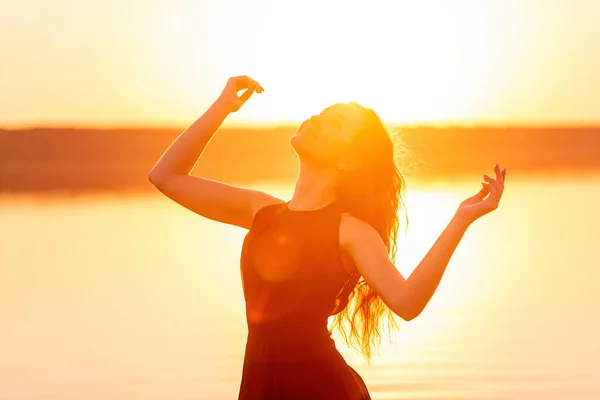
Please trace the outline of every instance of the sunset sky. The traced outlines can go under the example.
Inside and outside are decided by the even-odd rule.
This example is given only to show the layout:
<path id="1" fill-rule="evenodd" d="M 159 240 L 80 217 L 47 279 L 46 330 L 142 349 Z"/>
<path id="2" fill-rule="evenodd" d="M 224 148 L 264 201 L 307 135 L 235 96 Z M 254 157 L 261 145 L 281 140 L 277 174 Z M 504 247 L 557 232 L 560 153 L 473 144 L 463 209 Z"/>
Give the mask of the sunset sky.
<path id="1" fill-rule="evenodd" d="M 600 123 L 600 0 L 392 0 L 388 1 L 176 0 L 0 0 L 0 127 L 21 127 L 43 125 L 74 126 L 179 126 L 193 122 L 219 94 L 228 76 L 245 74 L 257 79 L 266 91 L 253 99 L 229 121 L 233 123 L 278 123 L 299 121 L 338 101 L 357 101 L 376 110 L 388 123 L 474 123 L 581 124 Z"/>

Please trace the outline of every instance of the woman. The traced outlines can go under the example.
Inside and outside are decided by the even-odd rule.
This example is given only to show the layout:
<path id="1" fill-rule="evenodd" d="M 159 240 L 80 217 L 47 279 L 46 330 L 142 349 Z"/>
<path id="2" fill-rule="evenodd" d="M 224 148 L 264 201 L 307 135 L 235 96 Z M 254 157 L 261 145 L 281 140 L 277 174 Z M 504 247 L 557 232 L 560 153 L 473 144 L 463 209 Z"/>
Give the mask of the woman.
<path id="1" fill-rule="evenodd" d="M 327 325 L 328 317 L 332 315 L 347 342 L 358 346 L 367 359 L 378 342 L 382 322 L 393 322 L 393 313 L 408 322 L 419 315 L 435 292 L 451 256 L 469 225 L 478 218 L 497 208 L 502 195 L 506 170 L 495 165 L 496 180 L 484 175 L 486 182 L 479 192 L 461 203 L 451 221 L 408 280 L 404 278 L 393 265 L 398 227 L 398 212 L 405 183 L 394 162 L 393 144 L 377 115 L 371 110 L 354 103 L 332 105 L 303 123 L 290 141 L 299 159 L 300 169 L 292 199 L 287 202 L 260 191 L 245 189 L 189 175 L 207 144 L 229 113 L 235 112 L 255 93 L 263 93 L 263 88 L 249 77 L 231 77 L 217 101 L 172 143 L 150 173 L 149 179 L 162 193 L 183 206 L 207 218 L 249 229 L 242 246 L 241 271 L 246 307 L 248 334 L 239 399 L 370 399 L 369 393 L 362 379 L 344 360 L 336 348 Z"/>

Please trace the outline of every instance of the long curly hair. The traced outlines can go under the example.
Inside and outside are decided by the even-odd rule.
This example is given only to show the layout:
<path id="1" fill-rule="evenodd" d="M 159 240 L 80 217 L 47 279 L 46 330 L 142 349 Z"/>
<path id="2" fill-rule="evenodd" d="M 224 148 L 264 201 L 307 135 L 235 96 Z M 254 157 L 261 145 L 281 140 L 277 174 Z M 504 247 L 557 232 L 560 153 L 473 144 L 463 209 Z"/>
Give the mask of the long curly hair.
<path id="1" fill-rule="evenodd" d="M 404 211 L 405 219 L 405 229 L 409 228 L 406 210 L 406 184 L 397 164 L 396 157 L 409 152 L 398 136 L 393 140 L 377 114 L 371 109 L 359 106 L 365 114 L 365 123 L 360 128 L 353 144 L 352 155 L 357 167 L 349 171 L 342 171 L 337 190 L 337 197 L 344 211 L 368 223 L 378 232 L 386 246 L 391 261 L 395 262 L 397 246 L 397 237 L 400 221 L 398 214 L 400 210 Z M 331 328 L 337 328 L 347 345 L 359 351 L 369 364 L 373 350 L 380 347 L 383 329 L 387 328 L 388 335 L 398 327 L 396 316 L 362 277 L 357 275 L 343 308 L 337 310 Z"/>

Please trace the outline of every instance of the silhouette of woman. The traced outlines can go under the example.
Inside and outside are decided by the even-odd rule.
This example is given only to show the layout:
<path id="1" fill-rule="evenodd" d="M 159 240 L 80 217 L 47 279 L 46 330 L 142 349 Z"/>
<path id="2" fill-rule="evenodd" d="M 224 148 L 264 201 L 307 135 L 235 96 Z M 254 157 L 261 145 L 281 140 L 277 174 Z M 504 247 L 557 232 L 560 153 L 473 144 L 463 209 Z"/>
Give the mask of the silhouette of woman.
<path id="1" fill-rule="evenodd" d="M 484 174 L 485 183 L 479 192 L 460 203 L 451 221 L 408 279 L 403 278 L 394 265 L 399 210 L 406 183 L 395 165 L 393 143 L 377 115 L 371 110 L 355 103 L 335 104 L 303 122 L 289 141 L 299 159 L 299 174 L 291 201 L 285 201 L 260 191 L 246 189 L 191 175 L 191 171 L 208 143 L 230 112 L 236 112 L 255 93 L 262 93 L 263 89 L 257 82 L 245 76 L 230 78 L 216 102 L 173 142 L 150 172 L 149 179 L 159 191 L 183 206 L 207 218 L 248 229 L 241 251 L 241 270 L 248 330 L 239 399 L 370 399 L 367 387 L 356 371 L 347 364 L 336 348 L 327 324 L 329 316 L 335 315 L 333 326 L 338 327 L 347 343 L 356 346 L 368 360 L 373 346 L 379 344 L 381 324 L 387 319 L 394 327 L 394 314 L 408 321 L 419 315 L 434 293 L 454 251 L 469 225 L 478 218 L 497 208 L 503 192 L 506 169 L 495 166 L 496 180 Z"/>

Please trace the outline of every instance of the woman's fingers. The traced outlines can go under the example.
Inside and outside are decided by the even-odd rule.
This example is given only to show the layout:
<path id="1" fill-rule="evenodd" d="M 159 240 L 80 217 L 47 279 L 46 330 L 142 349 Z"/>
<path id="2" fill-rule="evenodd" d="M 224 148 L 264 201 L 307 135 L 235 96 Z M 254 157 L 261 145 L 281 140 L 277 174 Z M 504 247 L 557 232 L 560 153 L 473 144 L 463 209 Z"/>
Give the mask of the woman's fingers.
<path id="1" fill-rule="evenodd" d="M 486 175 L 484 175 L 484 179 L 490 183 L 499 185 L 497 186 L 500 190 L 504 190 L 504 185 L 506 173 L 506 169 L 505 167 L 502 171 L 497 163 L 494 168 L 494 171 L 496 175 L 496 179 L 495 180 L 490 177 Z"/>
<path id="2" fill-rule="evenodd" d="M 501 199 L 504 188 L 504 179 L 506 172 L 506 167 L 501 171 L 499 165 L 496 165 L 494 169 L 495 170 L 497 179 L 493 179 L 487 175 L 483 175 L 485 182 L 480 182 L 483 187 L 473 198 L 478 198 L 477 204 L 482 206 L 486 213 L 497 208 Z M 485 196 L 489 193 L 488 197 Z"/>
<path id="3" fill-rule="evenodd" d="M 485 186 L 483 186 L 481 190 L 476 194 L 472 197 L 479 199 L 482 199 L 489 193 L 489 189 Z"/>
<path id="4" fill-rule="evenodd" d="M 483 202 L 484 203 L 488 204 L 488 206 L 492 209 L 493 209 L 497 208 L 499 204 L 500 196 L 501 195 L 496 187 L 492 184 L 486 183 L 482 183 L 483 186 L 488 188 L 490 192 L 490 196 L 486 198 Z"/>
<path id="5" fill-rule="evenodd" d="M 484 180 L 494 187 L 497 191 L 502 191 L 503 189 L 502 185 L 492 178 L 486 175 L 483 175 Z"/>
<path id="6" fill-rule="evenodd" d="M 251 78 L 247 76 L 238 76 L 234 78 L 236 83 L 236 89 L 239 93 L 240 90 L 247 89 L 252 89 L 258 93 L 262 93 L 264 90 L 260 84 Z"/>
<path id="7" fill-rule="evenodd" d="M 252 89 L 257 93 L 262 93 L 264 90 L 260 84 L 254 80 L 250 78 L 247 79 L 249 79 L 248 83 L 248 87 Z"/>
<path id="8" fill-rule="evenodd" d="M 264 90 L 260 84 L 249 77 L 244 75 L 245 76 L 237 76 L 232 78 L 234 83 L 236 92 L 235 97 L 236 97 L 235 102 L 238 109 L 255 93 L 262 93 Z M 243 91 L 241 95 L 236 94 L 241 91 Z"/>
<path id="9" fill-rule="evenodd" d="M 490 193 L 491 196 L 495 196 L 495 195 L 499 194 L 499 190 L 494 184 L 490 183 L 482 183 L 482 185 L 488 189 Z"/>
<path id="10" fill-rule="evenodd" d="M 264 88 L 257 82 L 253 80 L 254 86 L 255 84 L 256 89 L 255 89 L 257 93 L 262 93 L 264 90 Z"/>
<path id="11" fill-rule="evenodd" d="M 498 164 L 497 163 L 494 167 L 494 172 L 496 176 L 496 181 L 501 184 L 502 184 L 502 178 L 500 168 Z"/>
<path id="12" fill-rule="evenodd" d="M 496 179 L 499 184 L 503 187 L 504 185 L 504 178 L 506 169 L 505 168 L 502 172 L 499 165 L 497 164 L 496 163 L 494 170 L 496 175 Z"/>
<path id="13" fill-rule="evenodd" d="M 254 88 L 248 88 L 239 98 L 239 99 L 242 104 L 246 102 L 252 95 L 254 92 Z"/>
<path id="14" fill-rule="evenodd" d="M 484 186 L 476 195 L 477 196 L 485 196 L 489 191 L 489 189 L 488 188 Z"/>
<path id="15" fill-rule="evenodd" d="M 264 90 L 261 85 L 249 77 L 244 75 L 245 76 L 236 76 L 229 78 L 225 87 L 219 99 L 226 107 L 231 112 L 237 112 L 246 101 L 255 93 L 262 93 Z"/>

